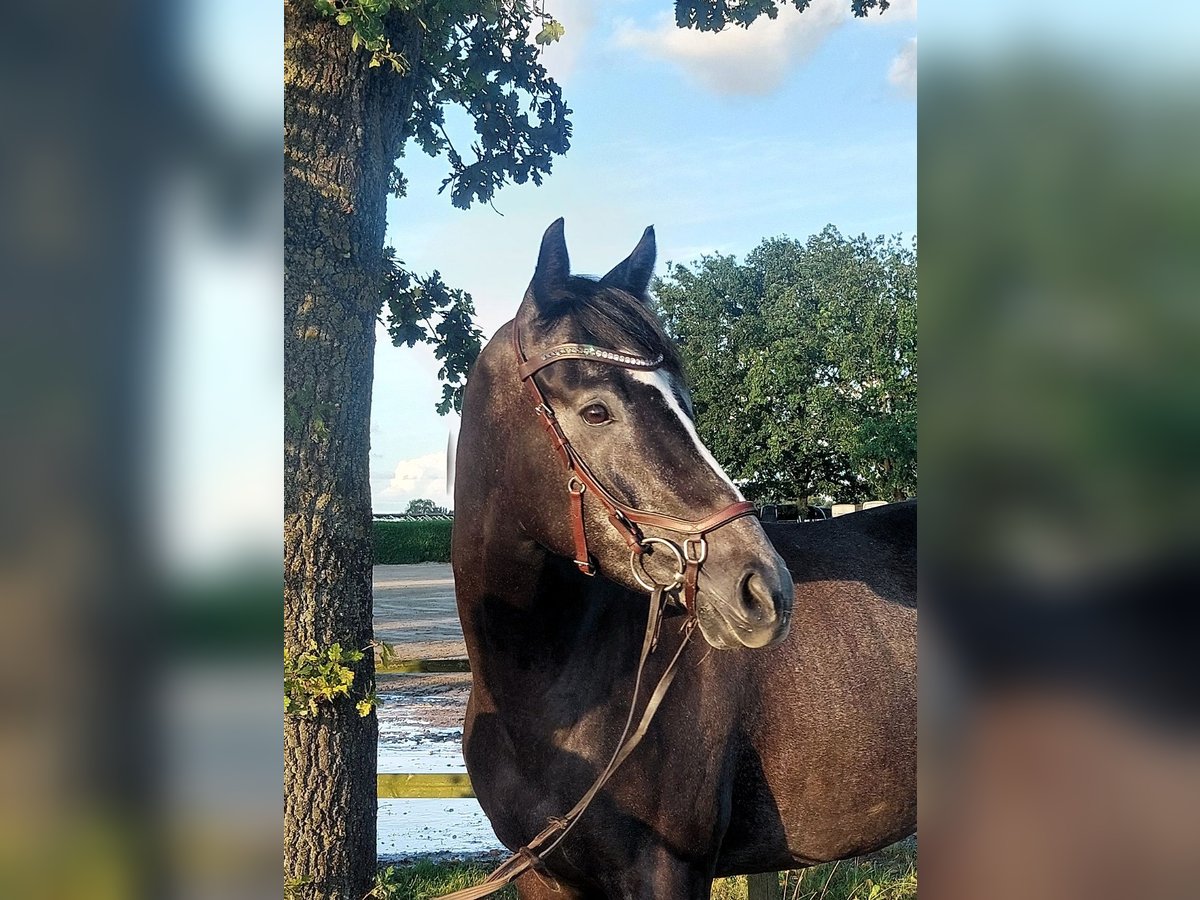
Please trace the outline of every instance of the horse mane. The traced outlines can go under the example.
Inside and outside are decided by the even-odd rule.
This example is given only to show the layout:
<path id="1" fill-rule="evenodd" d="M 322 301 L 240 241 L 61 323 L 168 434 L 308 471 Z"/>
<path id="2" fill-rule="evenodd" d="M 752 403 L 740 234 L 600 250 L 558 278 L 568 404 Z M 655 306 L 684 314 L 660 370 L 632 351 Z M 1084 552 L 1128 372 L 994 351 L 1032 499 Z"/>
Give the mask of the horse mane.
<path id="1" fill-rule="evenodd" d="M 584 342 L 611 349 L 629 351 L 651 357 L 662 355 L 664 368 L 677 375 L 683 372 L 682 359 L 674 342 L 666 333 L 658 317 L 649 304 L 636 298 L 627 292 L 586 276 L 571 276 L 565 289 L 557 297 L 550 310 L 539 312 L 538 323 L 548 328 L 570 317 L 582 332 Z"/>

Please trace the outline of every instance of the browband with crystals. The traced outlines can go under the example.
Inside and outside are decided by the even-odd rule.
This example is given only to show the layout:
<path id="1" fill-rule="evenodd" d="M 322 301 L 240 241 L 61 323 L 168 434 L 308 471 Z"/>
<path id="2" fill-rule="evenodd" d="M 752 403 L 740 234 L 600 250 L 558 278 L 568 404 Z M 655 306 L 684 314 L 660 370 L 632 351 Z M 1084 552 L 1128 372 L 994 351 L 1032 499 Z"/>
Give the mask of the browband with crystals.
<path id="1" fill-rule="evenodd" d="M 525 379 L 551 363 L 566 359 L 590 359 L 614 364 L 628 368 L 646 370 L 656 369 L 662 365 L 664 358 L 662 354 L 652 359 L 586 344 L 569 343 L 557 345 L 521 363 L 520 368 L 520 378 Z"/>

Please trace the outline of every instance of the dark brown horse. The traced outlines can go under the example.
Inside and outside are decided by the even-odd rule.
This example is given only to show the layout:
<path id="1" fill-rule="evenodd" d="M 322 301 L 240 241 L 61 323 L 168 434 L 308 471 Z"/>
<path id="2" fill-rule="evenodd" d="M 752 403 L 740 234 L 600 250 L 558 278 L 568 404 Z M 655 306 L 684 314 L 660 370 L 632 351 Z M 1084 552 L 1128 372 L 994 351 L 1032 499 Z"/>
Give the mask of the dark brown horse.
<path id="1" fill-rule="evenodd" d="M 650 599 L 632 571 L 629 544 L 595 489 L 582 493 L 587 548 L 596 576 L 580 571 L 567 472 L 518 372 L 521 359 L 560 345 L 593 345 L 649 362 L 643 367 L 583 356 L 560 359 L 531 375 L 564 435 L 599 484 L 627 508 L 694 521 L 736 504 L 742 497 L 696 436 L 678 355 L 645 301 L 656 252 L 651 228 L 628 258 L 599 281 L 570 275 L 561 219 L 546 232 L 532 283 L 515 316 L 484 349 L 468 380 L 459 442 L 453 558 L 457 597 L 474 679 L 464 732 L 464 755 L 478 798 L 501 841 L 515 850 L 574 805 L 609 760 L 625 724 Z M 518 881 L 520 897 L 706 898 L 714 876 L 784 869 L 872 851 L 913 832 L 916 812 L 916 513 L 914 504 L 898 504 L 819 523 L 762 525 L 752 516 L 736 517 L 707 534 L 707 554 L 699 570 L 694 610 L 704 639 L 686 643 L 676 679 L 643 740 L 544 864 Z M 666 619 L 645 677 L 656 680 L 681 642 L 683 615 Z M 675 573 L 675 557 L 656 544 L 644 570 L 663 583 Z M 643 524 L 636 531 L 680 544 L 679 533 Z"/>

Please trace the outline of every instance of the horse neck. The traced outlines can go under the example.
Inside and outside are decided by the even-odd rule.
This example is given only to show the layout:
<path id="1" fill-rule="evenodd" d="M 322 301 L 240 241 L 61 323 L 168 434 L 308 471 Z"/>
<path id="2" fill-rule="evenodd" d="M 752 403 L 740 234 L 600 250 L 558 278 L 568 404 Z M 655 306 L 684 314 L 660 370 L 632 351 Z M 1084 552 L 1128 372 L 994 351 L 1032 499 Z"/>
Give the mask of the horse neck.
<path id="1" fill-rule="evenodd" d="M 611 686 L 630 677 L 635 670 L 647 606 L 645 600 L 598 576 L 589 578 L 579 573 L 570 561 L 555 557 L 519 533 L 502 534 L 503 525 L 494 522 L 486 531 L 488 541 L 481 545 L 480 576 L 460 597 L 460 610 L 476 688 L 492 698 L 497 710 L 512 702 L 515 712 L 528 711 L 531 699 L 557 693 L 572 694 L 583 703 L 591 691 L 606 694 Z"/>
<path id="2" fill-rule="evenodd" d="M 508 349 L 506 328 L 484 350 L 468 382 L 459 441 L 460 468 L 456 480 L 454 562 L 459 611 L 472 667 L 476 702 L 499 708 L 529 709 L 531 698 L 562 690 L 595 691 L 635 670 L 648 601 L 600 577 L 582 576 L 570 561 L 553 556 L 526 533 L 514 511 L 513 494 L 518 491 L 552 515 L 560 506 L 562 517 L 570 515 L 563 477 L 539 478 L 510 468 L 534 458 L 523 451 L 524 442 L 548 440 L 533 420 L 528 400 L 515 376 L 515 362 Z"/>
<path id="3" fill-rule="evenodd" d="M 626 696 L 635 672 L 649 599 L 629 592 L 599 575 L 590 578 L 579 573 L 571 561 L 556 557 L 528 537 L 502 503 L 488 504 L 463 534 L 463 554 L 456 557 L 456 591 L 472 672 L 472 703 L 479 712 L 497 714 L 511 734 L 568 730 L 597 710 L 614 711 L 613 696 Z M 456 512 L 456 528 L 468 521 Z"/>

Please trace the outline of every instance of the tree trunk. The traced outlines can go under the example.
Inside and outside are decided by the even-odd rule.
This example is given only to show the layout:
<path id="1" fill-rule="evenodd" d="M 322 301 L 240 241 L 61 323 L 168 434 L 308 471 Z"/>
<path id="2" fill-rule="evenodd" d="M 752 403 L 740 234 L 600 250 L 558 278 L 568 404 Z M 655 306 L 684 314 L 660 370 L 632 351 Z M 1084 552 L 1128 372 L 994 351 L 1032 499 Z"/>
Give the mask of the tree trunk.
<path id="1" fill-rule="evenodd" d="M 285 2 L 285 282 L 285 650 L 295 653 L 314 641 L 321 650 L 338 641 L 345 648 L 368 648 L 372 635 L 372 556 L 369 475 L 369 428 L 376 318 L 379 312 L 388 171 L 402 144 L 404 123 L 411 108 L 413 79 L 396 75 L 388 66 L 368 69 L 369 53 L 351 50 L 350 30 L 316 14 L 311 0 Z M 374 687 L 374 655 L 368 650 L 356 668 L 350 697 L 323 704 L 313 719 L 285 716 L 285 880 L 305 883 L 294 892 L 297 897 L 360 900 L 373 883 L 376 853 L 376 717 L 360 717 L 353 704 Z M 419 30 L 398 18 L 392 43 L 416 66 Z"/>

